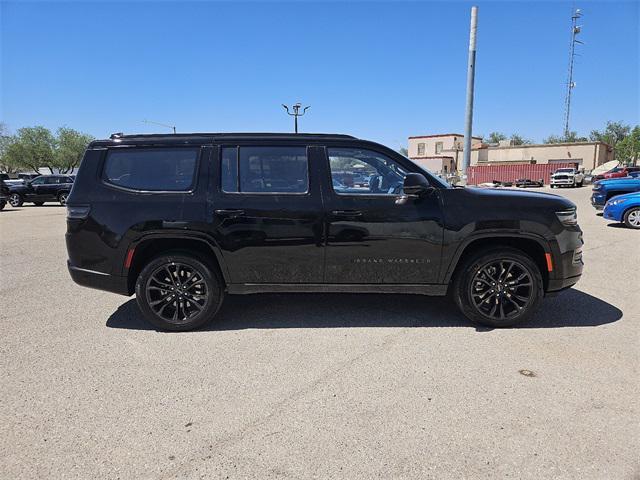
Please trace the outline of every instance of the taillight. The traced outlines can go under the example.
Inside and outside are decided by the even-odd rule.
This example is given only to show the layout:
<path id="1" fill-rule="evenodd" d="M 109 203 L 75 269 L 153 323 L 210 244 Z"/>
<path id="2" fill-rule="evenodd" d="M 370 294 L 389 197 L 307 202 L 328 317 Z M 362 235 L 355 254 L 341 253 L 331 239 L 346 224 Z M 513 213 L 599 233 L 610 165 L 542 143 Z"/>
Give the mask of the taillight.
<path id="1" fill-rule="evenodd" d="M 85 219 L 88 217 L 90 210 L 90 206 L 80 206 L 76 205 L 74 206 L 67 205 L 67 219 L 70 220 Z"/>

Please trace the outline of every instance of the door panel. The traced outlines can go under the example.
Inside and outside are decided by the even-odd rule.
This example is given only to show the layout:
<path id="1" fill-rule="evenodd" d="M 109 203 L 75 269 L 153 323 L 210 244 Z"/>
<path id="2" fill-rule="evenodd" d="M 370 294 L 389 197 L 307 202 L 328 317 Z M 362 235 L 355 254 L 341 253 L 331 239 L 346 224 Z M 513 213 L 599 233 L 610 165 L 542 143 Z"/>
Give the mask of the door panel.
<path id="1" fill-rule="evenodd" d="M 210 207 L 211 223 L 215 238 L 220 246 L 232 283 L 321 283 L 323 276 L 323 213 L 317 169 L 310 167 L 317 163 L 318 149 L 311 147 L 280 147 L 272 145 L 242 145 L 221 148 L 220 154 L 214 156 L 212 181 L 213 193 Z M 306 156 L 308 160 L 305 164 L 300 160 Z"/>
<path id="2" fill-rule="evenodd" d="M 326 267 L 325 282 L 330 283 L 362 283 L 417 284 L 436 283 L 438 277 L 443 235 L 441 210 L 437 190 L 417 200 L 410 200 L 404 205 L 395 204 L 401 191 L 397 188 L 398 178 L 411 169 L 405 165 L 393 166 L 394 160 L 379 152 L 360 150 L 352 155 L 347 148 L 342 150 L 338 161 L 335 154 L 336 150 L 329 148 L 325 164 L 332 173 L 326 191 L 327 233 Z M 391 165 L 390 172 L 384 168 Z"/>

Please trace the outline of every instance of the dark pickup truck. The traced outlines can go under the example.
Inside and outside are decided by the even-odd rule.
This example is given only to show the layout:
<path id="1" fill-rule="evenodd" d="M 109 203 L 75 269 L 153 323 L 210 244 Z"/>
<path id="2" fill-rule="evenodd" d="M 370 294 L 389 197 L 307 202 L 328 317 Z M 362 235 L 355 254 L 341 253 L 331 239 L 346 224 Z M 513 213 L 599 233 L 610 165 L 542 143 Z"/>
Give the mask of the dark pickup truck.
<path id="1" fill-rule="evenodd" d="M 271 292 L 321 292 L 402 293 L 443 296 L 448 293 L 471 321 L 502 328 L 529 319 L 545 295 L 570 287 L 581 279 L 583 235 L 577 223 L 576 206 L 567 199 L 551 194 L 475 188 L 454 188 L 386 146 L 345 135 L 296 134 L 205 134 L 113 135 L 111 139 L 92 142 L 85 154 L 67 206 L 68 271 L 78 284 L 126 295 L 134 294 L 145 317 L 159 329 L 186 330 L 211 322 L 226 295 Z M 368 178 L 367 183 L 345 182 L 347 176 Z"/>
<path id="2" fill-rule="evenodd" d="M 12 185 L 10 186 L 9 203 L 14 207 L 20 207 L 26 202 L 31 202 L 38 206 L 42 205 L 46 202 L 58 202 L 64 206 L 66 202 L 74 182 L 74 177 L 70 175 L 41 175 L 31 180 L 27 180 L 23 183 Z"/>

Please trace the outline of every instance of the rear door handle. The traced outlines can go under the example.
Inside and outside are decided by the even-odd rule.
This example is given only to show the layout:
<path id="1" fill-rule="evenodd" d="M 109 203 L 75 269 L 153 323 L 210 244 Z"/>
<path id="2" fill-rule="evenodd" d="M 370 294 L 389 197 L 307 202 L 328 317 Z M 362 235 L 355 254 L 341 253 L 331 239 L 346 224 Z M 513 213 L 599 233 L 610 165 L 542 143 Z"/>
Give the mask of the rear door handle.
<path id="1" fill-rule="evenodd" d="M 362 212 L 361 211 L 353 210 L 336 210 L 332 211 L 333 216 L 342 217 L 346 217 L 350 218 L 355 217 L 362 216 Z"/>
<path id="2" fill-rule="evenodd" d="M 216 209 L 215 212 L 216 215 L 222 216 L 230 218 L 236 218 L 244 215 L 245 211 L 241 209 Z"/>

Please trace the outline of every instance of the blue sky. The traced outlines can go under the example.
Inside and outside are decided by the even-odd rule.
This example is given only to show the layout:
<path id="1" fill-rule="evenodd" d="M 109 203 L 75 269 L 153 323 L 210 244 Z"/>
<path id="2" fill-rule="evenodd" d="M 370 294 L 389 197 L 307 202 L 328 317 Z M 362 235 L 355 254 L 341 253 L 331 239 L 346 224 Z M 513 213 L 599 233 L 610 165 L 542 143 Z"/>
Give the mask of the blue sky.
<path id="1" fill-rule="evenodd" d="M 144 118 L 177 125 L 179 131 L 290 131 L 292 123 L 279 104 L 300 101 L 312 107 L 301 121 L 302 131 L 348 133 L 381 142 L 395 148 L 406 145 L 407 135 L 463 131 L 470 2 L 253 2 L 14 2 L 1 0 L 1 118 L 11 129 L 40 124 L 53 129 L 65 125 L 102 138 L 115 131 L 134 132 L 167 131 L 141 122 Z M 474 134 L 486 134 L 491 131 L 516 132 L 538 141 L 551 133 L 561 134 L 572 2 L 502 2 L 479 2 L 479 21 Z M 607 119 L 640 124 L 639 73 L 639 2 L 584 2 L 575 3 L 583 12 L 580 55 L 576 65 L 572 128 L 582 134 L 603 126 Z"/>

